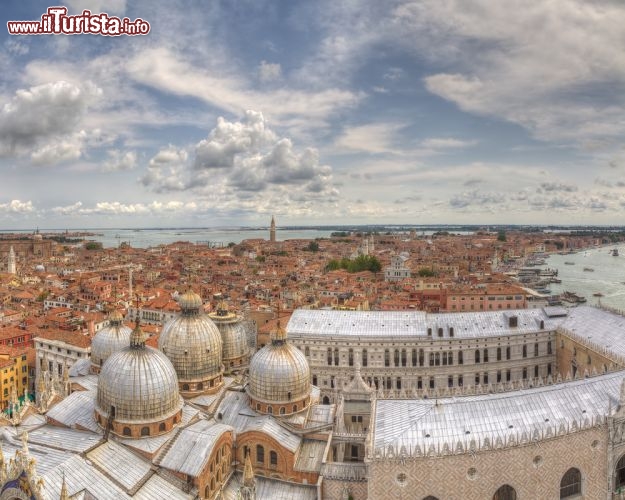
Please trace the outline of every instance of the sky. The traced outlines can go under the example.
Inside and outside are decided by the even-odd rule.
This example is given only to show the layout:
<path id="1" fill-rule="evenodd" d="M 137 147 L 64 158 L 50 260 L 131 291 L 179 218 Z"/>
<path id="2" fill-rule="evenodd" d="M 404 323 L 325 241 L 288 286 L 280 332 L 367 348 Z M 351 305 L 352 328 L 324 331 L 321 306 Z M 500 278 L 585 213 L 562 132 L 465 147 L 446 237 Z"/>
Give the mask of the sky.
<path id="1" fill-rule="evenodd" d="M 625 201 L 625 3 L 620 0 L 415 0 L 218 1 L 68 0 L 52 4 L 38 1 L 3 0 L 0 46 L 0 229 L 36 228 L 265 226 L 274 213 L 278 225 L 400 224 L 624 224 Z M 67 35 L 9 36 L 6 21 L 39 20 L 51 5 L 65 5 L 71 15 L 85 10 L 149 22 L 150 33 L 136 36 Z"/>

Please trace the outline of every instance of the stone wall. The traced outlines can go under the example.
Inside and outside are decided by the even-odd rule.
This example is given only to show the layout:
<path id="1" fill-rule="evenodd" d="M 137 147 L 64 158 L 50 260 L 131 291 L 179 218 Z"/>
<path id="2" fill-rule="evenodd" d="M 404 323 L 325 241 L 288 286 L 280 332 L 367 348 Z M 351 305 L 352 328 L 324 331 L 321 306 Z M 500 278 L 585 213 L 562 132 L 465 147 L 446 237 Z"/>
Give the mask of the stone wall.
<path id="1" fill-rule="evenodd" d="M 582 498 L 597 500 L 608 498 L 607 445 L 608 437 L 607 426 L 601 426 L 552 439 L 512 448 L 467 454 L 406 460 L 376 460 L 369 464 L 368 498 L 372 500 L 389 498 L 398 499 L 422 499 L 430 495 L 441 500 L 490 500 L 499 487 L 507 484 L 515 488 L 518 499 L 535 499 L 548 500 L 560 498 L 560 482 L 564 474 L 572 467 L 578 468 L 582 475 Z"/>

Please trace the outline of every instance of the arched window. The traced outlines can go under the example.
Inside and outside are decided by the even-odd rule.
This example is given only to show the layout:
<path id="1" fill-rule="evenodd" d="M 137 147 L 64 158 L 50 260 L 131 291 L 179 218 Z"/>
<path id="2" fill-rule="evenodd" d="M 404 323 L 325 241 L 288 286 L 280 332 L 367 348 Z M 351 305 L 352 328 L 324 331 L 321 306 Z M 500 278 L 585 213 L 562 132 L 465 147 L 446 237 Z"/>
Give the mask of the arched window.
<path id="1" fill-rule="evenodd" d="M 210 489 L 208 484 L 205 488 L 205 497 L 208 498 L 210 497 Z"/>
<path id="2" fill-rule="evenodd" d="M 523 345 L 522 354 L 523 358 L 526 358 L 527 356 L 527 345 Z"/>
<path id="3" fill-rule="evenodd" d="M 271 452 L 270 450 L 270 465 L 275 466 L 277 466 L 278 462 L 278 456 L 276 452 L 272 450 Z"/>
<path id="4" fill-rule="evenodd" d="M 581 472 L 576 468 L 571 468 L 566 472 L 562 478 L 560 485 L 560 498 L 562 499 L 571 497 L 576 495 L 581 494 L 581 483 L 582 479 Z"/>
<path id="5" fill-rule="evenodd" d="M 384 365 L 385 367 L 389 367 L 390 365 L 390 354 L 389 349 L 385 349 L 384 356 Z"/>
<path id="6" fill-rule="evenodd" d="M 479 350 L 475 350 L 475 363 L 480 363 L 480 352 Z"/>
<path id="7" fill-rule="evenodd" d="M 267 413 L 269 414 L 273 414 L 273 410 L 272 406 L 268 406 L 267 409 Z"/>
<path id="8" fill-rule="evenodd" d="M 201 382 L 197 384 L 197 390 L 203 390 L 203 383 Z"/>
<path id="9" fill-rule="evenodd" d="M 308 346 L 306 346 L 305 349 L 305 356 L 308 357 L 310 356 L 310 350 Z"/>
<path id="10" fill-rule="evenodd" d="M 128 427 L 124 427 L 123 430 L 123 435 L 126 436 L 130 436 L 131 434 L 131 429 Z"/>
<path id="11" fill-rule="evenodd" d="M 166 424 L 164 422 L 159 424 L 159 431 L 162 432 L 166 430 Z"/>
<path id="12" fill-rule="evenodd" d="M 500 347 L 498 347 L 496 353 L 496 357 L 497 361 L 501 361 L 502 356 L 502 352 Z"/>
<path id="13" fill-rule="evenodd" d="M 256 448 L 256 461 L 259 463 L 264 463 L 264 447 L 261 445 L 257 445 Z"/>
<path id="14" fill-rule="evenodd" d="M 538 343 L 535 343 L 534 346 L 534 355 L 536 358 L 539 354 L 539 347 Z"/>
<path id="15" fill-rule="evenodd" d="M 348 352 L 348 364 L 349 366 L 353 366 L 354 364 L 354 353 L 352 348 L 350 348 Z"/>
<path id="16" fill-rule="evenodd" d="M 279 411 L 280 415 L 284 415 L 285 413 L 285 407 L 283 406 L 281 406 Z"/>
<path id="17" fill-rule="evenodd" d="M 625 487 L 625 454 L 619 460 L 616 466 L 615 475 L 615 490 L 617 491 L 621 488 Z"/>
<path id="18" fill-rule="evenodd" d="M 182 389 L 184 391 L 188 391 L 189 389 L 189 384 L 183 384 Z"/>
<path id="19" fill-rule="evenodd" d="M 502 486 L 497 490 L 493 496 L 493 500 L 517 500 L 517 495 L 515 489 L 508 484 Z"/>
<path id="20" fill-rule="evenodd" d="M 322 404 L 327 405 L 331 404 L 330 403 L 330 400 L 328 396 L 324 396 L 322 400 Z"/>
<path id="21" fill-rule="evenodd" d="M 150 435 L 150 431 L 149 427 L 145 426 L 147 427 L 142 427 L 141 432 L 141 436 L 148 436 Z"/>
<path id="22" fill-rule="evenodd" d="M 367 349 L 363 349 L 362 354 L 362 365 L 363 367 L 367 367 L 368 365 L 368 356 Z"/>
<path id="23" fill-rule="evenodd" d="M 484 349 L 484 352 L 483 359 L 485 363 L 489 361 L 488 354 L 488 349 Z"/>

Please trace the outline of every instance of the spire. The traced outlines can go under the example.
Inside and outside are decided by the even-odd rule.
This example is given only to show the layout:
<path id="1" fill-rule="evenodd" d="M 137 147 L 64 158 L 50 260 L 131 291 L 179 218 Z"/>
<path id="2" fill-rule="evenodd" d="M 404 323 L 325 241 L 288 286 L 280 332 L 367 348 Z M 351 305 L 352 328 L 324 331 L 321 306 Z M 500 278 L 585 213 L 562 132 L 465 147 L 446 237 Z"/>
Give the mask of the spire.
<path id="1" fill-rule="evenodd" d="M 252 463 L 250 457 L 250 453 L 248 450 L 245 460 L 244 472 L 243 477 L 243 482 L 244 486 L 251 487 L 255 486 L 255 481 Z"/>
<path id="2" fill-rule="evenodd" d="M 16 274 L 16 257 L 15 252 L 13 246 L 11 246 L 9 251 L 7 267 L 7 272 L 10 274 Z"/>
<path id="3" fill-rule="evenodd" d="M 276 228 L 275 219 L 273 215 L 272 215 L 270 227 L 270 240 L 271 242 L 275 242 L 276 240 Z"/>
<path id="4" fill-rule="evenodd" d="M 62 477 L 62 483 L 60 495 L 60 500 L 69 500 L 70 498 L 67 488 L 66 482 L 65 479 L 65 474 L 63 470 Z"/>
<path id="5" fill-rule="evenodd" d="M 239 495 L 242 500 L 256 500 L 256 487 L 254 475 L 249 451 L 248 449 L 245 459 L 245 463 L 243 477 L 243 484 L 239 491 Z"/>
<path id="6" fill-rule="evenodd" d="M 140 326 L 140 316 L 138 310 L 137 314 L 135 327 L 132 332 L 130 338 L 130 347 L 134 349 L 144 349 L 145 345 L 146 337 Z"/>

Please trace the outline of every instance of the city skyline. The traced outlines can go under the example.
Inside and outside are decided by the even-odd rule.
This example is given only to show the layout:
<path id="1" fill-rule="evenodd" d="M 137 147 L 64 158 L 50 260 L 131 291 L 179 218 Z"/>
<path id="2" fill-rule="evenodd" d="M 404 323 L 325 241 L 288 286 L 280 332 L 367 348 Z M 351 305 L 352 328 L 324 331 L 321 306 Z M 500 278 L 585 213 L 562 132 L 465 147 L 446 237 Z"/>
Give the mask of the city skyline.
<path id="1" fill-rule="evenodd" d="M 624 97 L 625 57 L 619 49 L 625 41 L 625 6 L 609 1 L 588 4 L 582 1 L 522 2 L 457 1 L 375 2 L 253 2 L 212 4 L 74 0 L 61 3 L 74 15 L 86 10 L 150 22 L 150 33 L 144 36 L 55 35 L 12 36 L 3 30 L 0 57 L 0 229 L 48 228 L 267 225 L 273 213 L 279 226 L 306 224 L 619 224 L 625 201 Z M 52 4 L 9 0 L 3 10 L 3 21 L 38 20 Z"/>

